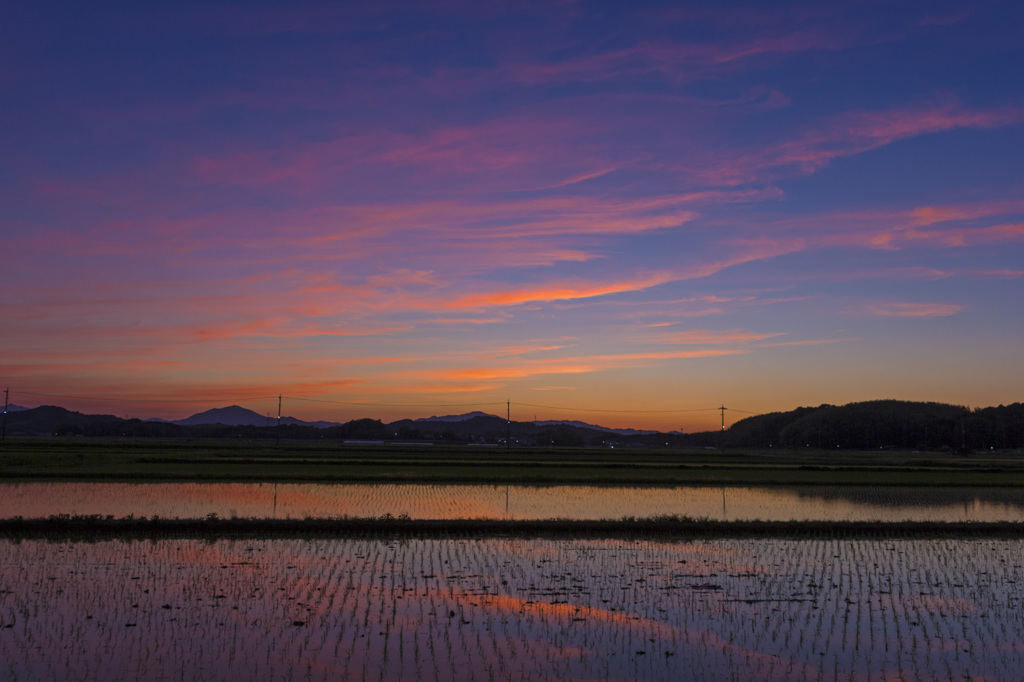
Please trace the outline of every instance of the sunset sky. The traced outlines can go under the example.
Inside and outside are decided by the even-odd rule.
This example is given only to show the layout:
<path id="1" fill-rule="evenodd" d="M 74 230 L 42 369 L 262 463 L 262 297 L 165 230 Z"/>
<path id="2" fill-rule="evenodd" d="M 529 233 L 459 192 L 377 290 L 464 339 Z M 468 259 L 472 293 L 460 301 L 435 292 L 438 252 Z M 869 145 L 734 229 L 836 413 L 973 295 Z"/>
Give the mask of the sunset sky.
<path id="1" fill-rule="evenodd" d="M 1024 2 L 553 2 L 383 2 L 7 3 L 0 28 L 0 381 L 19 405 L 58 404 L 81 411 L 173 419 L 231 403 L 274 414 L 281 394 L 286 414 L 306 419 L 405 418 L 482 410 L 519 419 L 576 419 L 618 427 L 699 430 L 719 425 L 719 404 L 732 408 L 726 419 L 802 406 L 890 398 L 984 406 L 1024 399 Z"/>

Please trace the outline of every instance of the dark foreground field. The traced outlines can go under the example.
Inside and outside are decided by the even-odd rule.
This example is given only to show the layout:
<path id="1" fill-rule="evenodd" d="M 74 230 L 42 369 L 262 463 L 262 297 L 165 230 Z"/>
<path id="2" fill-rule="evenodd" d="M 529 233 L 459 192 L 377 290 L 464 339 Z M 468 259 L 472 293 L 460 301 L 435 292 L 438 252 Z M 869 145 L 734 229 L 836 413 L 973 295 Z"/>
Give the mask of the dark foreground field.
<path id="1" fill-rule="evenodd" d="M 512 448 L 392 444 L 323 444 L 303 442 L 58 439 L 7 440 L 0 448 L 0 480 L 208 481 L 486 483 L 490 484 L 681 485 L 834 485 L 1024 486 L 1024 457 L 1014 454 L 985 453 L 965 455 L 895 451 L 796 450 L 782 451 L 743 451 L 541 448 Z"/>

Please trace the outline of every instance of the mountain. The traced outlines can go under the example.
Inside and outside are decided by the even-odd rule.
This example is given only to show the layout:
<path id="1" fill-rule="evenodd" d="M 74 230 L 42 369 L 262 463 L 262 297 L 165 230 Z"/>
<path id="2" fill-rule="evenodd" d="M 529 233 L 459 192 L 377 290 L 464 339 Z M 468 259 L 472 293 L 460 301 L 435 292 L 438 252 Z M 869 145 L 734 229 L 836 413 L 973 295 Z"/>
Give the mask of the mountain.
<path id="1" fill-rule="evenodd" d="M 281 424 L 284 425 L 311 426 L 318 429 L 325 429 L 342 425 L 342 423 L 338 422 L 320 420 L 312 421 L 307 421 L 301 420 L 291 417 L 281 417 Z"/>
<path id="2" fill-rule="evenodd" d="M 641 430 L 629 428 L 619 429 L 600 426 L 573 420 L 550 420 L 546 421 L 539 421 L 533 422 L 538 426 L 570 426 L 576 428 L 582 428 L 611 433 L 623 436 L 646 435 L 658 433 L 658 431 L 650 430 Z"/>
<path id="3" fill-rule="evenodd" d="M 211 409 L 180 420 L 175 420 L 169 423 L 185 426 L 211 425 L 218 424 L 229 426 L 276 426 L 278 421 L 276 416 L 262 415 L 254 411 L 234 405 L 228 407 Z M 337 422 L 319 421 L 308 422 L 291 417 L 281 417 L 280 424 L 286 425 L 311 426 L 322 429 L 341 425 Z M 150 421 L 165 421 L 163 420 L 146 420 Z"/>
<path id="4" fill-rule="evenodd" d="M 967 407 L 940 403 L 891 400 L 873 400 L 837 406 L 826 404 L 815 407 L 800 407 L 789 412 L 753 416 L 736 422 L 727 430 L 725 443 L 729 446 L 877 450 L 948 450 L 964 452 L 974 449 L 1024 449 L 1024 406 L 1020 403 L 1004 406 L 971 409 Z"/>
<path id="5" fill-rule="evenodd" d="M 422 418 L 411 420 L 417 423 L 430 422 L 439 422 L 454 423 L 468 421 L 475 418 L 481 417 L 496 418 L 501 418 L 479 411 L 471 412 L 459 415 L 435 416 L 427 418 Z"/>
<path id="6" fill-rule="evenodd" d="M 7 435 L 65 435 L 67 428 L 80 429 L 99 424 L 117 423 L 123 421 L 113 415 L 87 415 L 77 412 L 70 411 L 62 407 L 46 405 L 34 408 L 7 413 Z"/>
<path id="7" fill-rule="evenodd" d="M 171 422 L 183 426 L 189 426 L 213 424 L 221 424 L 229 426 L 269 426 L 275 424 L 276 420 L 239 406 L 235 405 L 227 407 L 211 409 L 180 420 L 175 420 Z"/>
<path id="8" fill-rule="evenodd" d="M 6 409 L 8 413 L 16 412 L 20 412 L 32 409 L 14 404 L 8 404 Z"/>
<path id="9" fill-rule="evenodd" d="M 1024 451 L 1024 403 L 977 408 L 936 403 L 878 400 L 836 406 L 827 404 L 753 416 L 737 421 L 726 432 L 715 430 L 688 434 L 648 432 L 632 429 L 612 429 L 577 421 L 509 422 L 503 417 L 477 412 L 413 420 L 407 419 L 385 424 L 373 419 L 357 419 L 341 424 L 326 421 L 308 422 L 284 416 L 278 429 L 276 416 L 267 416 L 238 406 L 212 409 L 175 422 L 118 418 L 113 415 L 88 415 L 52 405 L 8 412 L 6 436 L 70 436 L 150 438 L 214 438 L 363 440 L 502 444 L 511 436 L 513 445 L 678 448 L 793 449 L 886 451 L 891 450 L 951 451 L 965 454 L 973 450 Z"/>

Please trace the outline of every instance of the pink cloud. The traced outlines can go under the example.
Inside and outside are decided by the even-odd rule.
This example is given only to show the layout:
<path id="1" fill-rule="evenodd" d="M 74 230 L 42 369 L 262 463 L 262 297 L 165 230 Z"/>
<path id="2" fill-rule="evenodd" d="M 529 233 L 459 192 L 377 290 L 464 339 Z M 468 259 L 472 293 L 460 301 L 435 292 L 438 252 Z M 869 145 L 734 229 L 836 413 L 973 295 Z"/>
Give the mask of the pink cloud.
<path id="1" fill-rule="evenodd" d="M 783 35 L 725 42 L 667 42 L 645 41 L 628 48 L 607 52 L 597 52 L 549 63 L 521 62 L 506 65 L 500 72 L 513 81 L 533 85 L 556 82 L 600 82 L 646 74 L 659 74 L 675 79 L 694 78 L 693 67 L 703 67 L 701 74 L 712 68 L 758 58 L 811 51 L 843 49 L 849 42 L 832 33 L 811 30 L 794 32 Z"/>
<path id="2" fill-rule="evenodd" d="M 837 158 L 856 155 L 882 147 L 904 139 L 962 128 L 997 128 L 1024 121 L 1024 109 L 1018 107 L 984 110 L 971 110 L 955 104 L 882 111 L 864 111 L 840 115 L 787 142 L 766 146 L 739 156 L 735 161 L 710 163 L 698 174 L 711 183 L 730 185 L 763 180 L 782 169 L 790 169 L 802 174 L 813 174 Z"/>
<path id="3" fill-rule="evenodd" d="M 856 340 L 856 337 L 840 337 L 842 338 L 818 339 L 796 340 L 792 341 L 776 342 L 764 344 L 760 347 L 778 347 L 801 346 L 808 346 L 841 343 Z"/>
<path id="4" fill-rule="evenodd" d="M 428 324 L 449 325 L 461 325 L 465 324 L 480 325 L 494 324 L 508 321 L 508 317 L 500 316 L 480 317 L 453 317 L 451 318 L 445 317 L 425 319 L 423 322 Z"/>
<path id="5" fill-rule="evenodd" d="M 744 330 L 715 331 L 697 329 L 677 332 L 661 335 L 658 339 L 659 343 L 674 344 L 715 345 L 739 343 L 747 343 L 753 341 L 759 341 L 783 335 L 783 333 L 757 333 Z"/>
<path id="6" fill-rule="evenodd" d="M 581 142 L 589 136 L 605 134 L 610 123 L 597 119 L 578 119 L 521 113 L 479 123 L 456 126 L 449 124 L 414 134 L 404 134 L 385 128 L 342 131 L 332 140 L 293 143 L 275 148 L 229 150 L 197 156 L 189 165 L 189 171 L 199 184 L 229 184 L 254 187 L 271 186 L 304 196 L 339 186 L 372 187 L 375 178 L 401 179 L 419 187 L 464 187 L 463 193 L 485 191 L 523 191 L 544 187 L 567 186 L 605 175 L 619 166 L 606 156 L 607 150 Z"/>
<path id="7" fill-rule="evenodd" d="M 940 317 L 951 316 L 963 311 L 967 307 L 957 304 L 922 303 L 904 302 L 879 302 L 862 305 L 858 310 L 861 314 L 880 317 L 909 317 L 913 318 L 928 317 Z"/>
<path id="8" fill-rule="evenodd" d="M 1013 219 L 1024 213 L 1024 201 L 992 201 L 963 204 L 935 205 L 904 209 L 828 213 L 760 225 L 761 231 L 775 236 L 760 239 L 768 251 L 776 249 L 781 252 L 831 248 L 858 247 L 893 251 L 910 247 L 947 248 L 962 248 L 980 245 L 1019 242 L 1024 236 L 1024 224 Z M 944 278 L 954 273 L 923 266 L 854 271 L 841 270 L 819 275 L 812 273 L 803 277 L 840 280 L 862 277 L 898 276 L 917 278 Z M 748 242 L 738 239 L 730 241 L 740 246 Z"/>
<path id="9" fill-rule="evenodd" d="M 997 270 L 976 270 L 968 271 L 968 274 L 985 277 L 990 277 L 1012 279 L 1024 277 L 1024 270 L 999 269 Z"/>
<path id="10" fill-rule="evenodd" d="M 570 346 L 564 343 L 553 344 L 551 343 L 531 343 L 519 345 L 500 347 L 481 353 L 482 357 L 496 358 L 501 357 L 520 356 L 537 353 L 544 353 L 552 351 L 561 350 Z"/>

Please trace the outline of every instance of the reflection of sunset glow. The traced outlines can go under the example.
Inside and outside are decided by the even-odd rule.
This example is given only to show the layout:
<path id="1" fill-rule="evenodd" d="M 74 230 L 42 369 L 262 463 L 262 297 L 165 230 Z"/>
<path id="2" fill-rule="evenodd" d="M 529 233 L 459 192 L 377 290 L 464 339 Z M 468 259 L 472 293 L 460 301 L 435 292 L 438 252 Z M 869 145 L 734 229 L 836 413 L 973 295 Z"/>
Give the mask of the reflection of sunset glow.
<path id="1" fill-rule="evenodd" d="M 180 483 L 148 484 L 103 483 L 0 483 L 0 517 L 44 518 L 54 514 L 101 515 L 174 518 L 202 518 L 212 513 L 224 518 L 319 518 L 407 516 L 413 519 L 508 519 L 515 520 L 560 519 L 591 520 L 675 516 L 724 521 L 747 520 L 776 521 L 907 521 L 978 522 L 1024 521 L 1024 505 L 1014 488 L 983 488 L 973 489 L 834 486 L 809 486 L 761 488 L 696 486 L 662 487 L 529 486 L 417 484 Z"/>
<path id="2" fill-rule="evenodd" d="M 197 677 L 213 679 L 310 677 L 314 679 L 688 679 L 697 681 L 818 679 L 840 669 L 843 679 L 1013 679 L 1024 663 L 1018 607 L 1024 596 L 1019 574 L 1019 540 L 714 540 L 675 542 L 621 540 L 561 541 L 492 538 L 431 540 L 176 540 L 81 543 L 28 541 L 0 544 L 0 584 L 21 586 L 0 594 L 0 655 L 13 679 L 38 679 L 73 670 L 80 679 Z"/>

